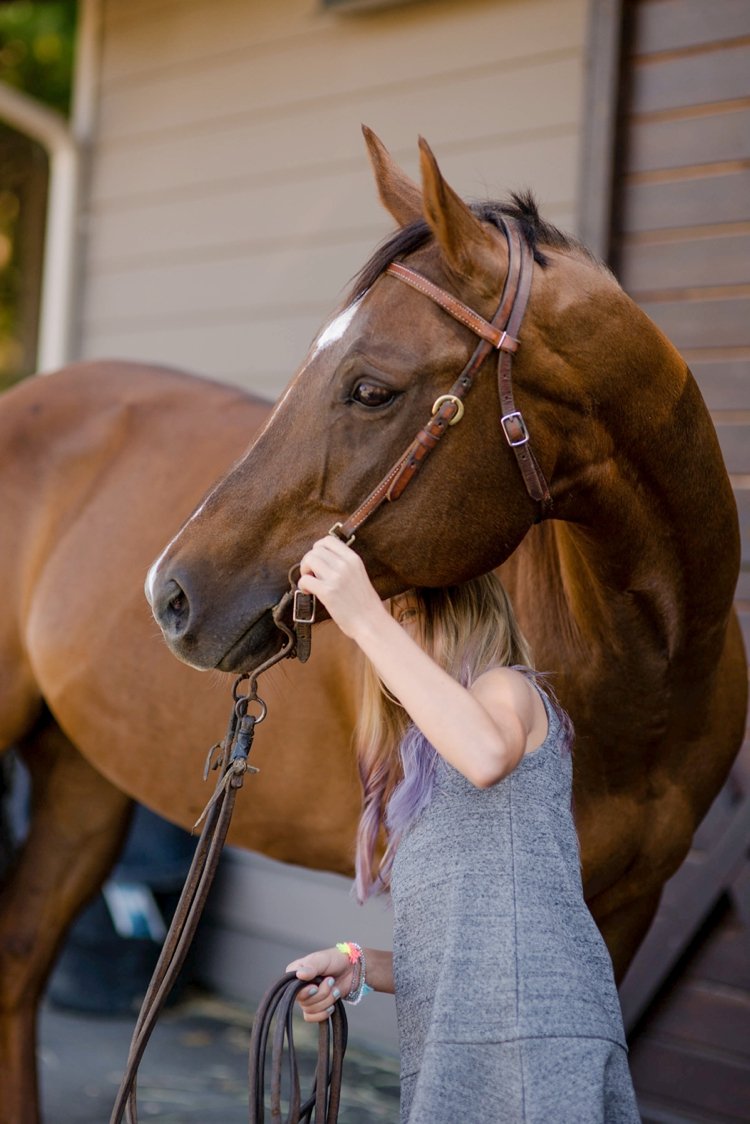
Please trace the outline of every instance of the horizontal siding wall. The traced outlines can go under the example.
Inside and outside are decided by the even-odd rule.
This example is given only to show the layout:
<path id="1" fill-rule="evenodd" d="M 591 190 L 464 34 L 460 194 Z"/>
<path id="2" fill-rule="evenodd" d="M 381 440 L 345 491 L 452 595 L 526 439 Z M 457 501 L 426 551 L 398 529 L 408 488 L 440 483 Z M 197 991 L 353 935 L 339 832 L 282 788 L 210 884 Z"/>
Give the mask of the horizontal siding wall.
<path id="1" fill-rule="evenodd" d="M 750 644 L 750 555 L 748 551 L 750 500 L 750 4 L 735 0 L 717 0 L 709 6 L 699 0 L 631 0 L 630 88 L 626 108 L 626 149 L 622 172 L 617 257 L 618 274 L 625 288 L 674 342 L 691 367 L 712 413 L 737 499 L 743 534 L 743 565 L 738 588 L 738 604 L 746 639 Z"/>
<path id="2" fill-rule="evenodd" d="M 98 129 L 89 189 L 80 352 L 87 357 L 106 355 L 160 361 L 228 379 L 275 398 L 299 364 L 313 335 L 339 299 L 349 280 L 392 224 L 377 203 L 359 127 L 362 121 L 373 127 L 411 174 L 416 175 L 418 133 L 428 137 L 453 184 L 467 197 L 492 197 L 529 185 L 537 192 L 546 217 L 570 229 L 576 206 L 586 0 L 433 0 L 354 15 L 326 13 L 314 0 L 196 0 L 105 0 Z"/>

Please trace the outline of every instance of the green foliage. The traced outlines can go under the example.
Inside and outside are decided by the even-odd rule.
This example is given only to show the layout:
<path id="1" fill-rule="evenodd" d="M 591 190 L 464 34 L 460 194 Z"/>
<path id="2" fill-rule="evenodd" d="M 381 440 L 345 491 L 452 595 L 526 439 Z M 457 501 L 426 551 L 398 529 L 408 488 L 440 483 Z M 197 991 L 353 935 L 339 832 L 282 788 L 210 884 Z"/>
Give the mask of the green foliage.
<path id="1" fill-rule="evenodd" d="M 0 121 L 0 389 L 34 369 L 46 184 L 46 159 L 39 146 Z M 15 87 L 66 115 L 70 110 L 77 9 L 75 0 L 33 3 L 26 0 L 0 4 L 0 81 Z"/>
<path id="2" fill-rule="evenodd" d="M 32 3 L 27 0 L 15 0 L 11 3 L 0 5 L 0 80 L 18 88 L 64 113 L 69 111 L 77 6 L 74 0 L 60 0 L 53 2 Z"/>

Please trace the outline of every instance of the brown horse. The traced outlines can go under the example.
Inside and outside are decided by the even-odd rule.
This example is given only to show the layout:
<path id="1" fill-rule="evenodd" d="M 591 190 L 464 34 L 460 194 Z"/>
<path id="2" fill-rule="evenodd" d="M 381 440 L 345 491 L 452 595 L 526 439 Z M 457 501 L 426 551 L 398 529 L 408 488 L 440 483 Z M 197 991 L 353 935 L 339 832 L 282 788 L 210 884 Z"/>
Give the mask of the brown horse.
<path id="1" fill-rule="evenodd" d="M 546 267 L 538 265 L 516 368 L 517 393 L 553 488 L 557 521 L 534 528 L 522 541 L 508 576 L 542 666 L 558 671 L 558 686 L 579 727 L 578 810 L 590 896 L 621 967 L 696 824 L 728 768 L 743 718 L 742 654 L 734 623 L 727 620 L 737 537 L 731 498 L 705 408 L 676 354 L 608 277 L 579 250 L 542 227 Z M 207 798 L 199 777 L 205 749 L 224 731 L 228 693 L 224 675 L 202 676 L 170 657 L 141 594 L 146 568 L 216 477 L 226 472 L 268 418 L 269 408 L 235 390 L 162 370 L 127 364 L 91 364 L 28 382 L 0 399 L 0 578 L 6 599 L 0 642 L 0 747 L 18 743 L 33 774 L 32 835 L 0 901 L 0 1122 L 35 1124 L 34 1025 L 37 999 L 65 926 L 105 876 L 126 826 L 131 795 L 188 827 Z M 269 605 L 285 587 L 287 566 L 367 488 L 433 396 L 428 383 L 448 384 L 470 338 L 416 295 L 396 290 L 388 307 L 370 307 L 397 281 L 381 280 L 358 308 L 355 326 L 361 351 L 359 403 L 337 404 L 334 378 L 321 398 L 322 361 L 354 359 L 353 339 L 333 339 L 343 321 L 319 340 L 322 350 L 238 475 L 265 464 L 265 475 L 234 496 L 236 516 L 219 529 L 225 591 L 215 604 L 227 613 L 228 645 L 246 628 L 243 582 L 266 588 Z M 355 702 L 351 648 L 329 624 L 320 626 L 309 665 L 284 664 L 261 683 L 271 709 L 252 753 L 262 769 L 238 802 L 231 840 L 285 860 L 349 872 L 358 793 L 349 742 Z M 357 540 L 384 593 L 432 574 L 446 581 L 505 557 L 534 517 L 507 451 L 496 438 L 497 400 L 480 382 L 467 404 L 467 414 L 399 505 L 381 515 Z M 382 191 L 400 222 L 411 223 L 422 197 L 375 149 Z M 374 411 L 384 373 L 372 368 L 377 359 L 389 378 L 407 384 L 415 366 L 423 382 L 394 402 Z M 443 278 L 483 310 L 496 299 L 471 272 L 459 283 Z M 219 491 L 186 532 L 207 534 L 218 503 L 226 515 L 227 493 Z M 409 258 L 442 278 L 443 240 Z M 310 800 L 310 769 L 326 777 L 327 803 Z M 365 438 L 364 419 L 389 432 Z M 471 485 L 455 482 L 471 460 Z M 262 551 L 239 541 L 243 533 L 263 543 Z M 402 341 L 405 317 L 413 330 L 411 344 Z M 355 444 L 338 450 L 339 430 Z M 212 559 L 204 540 L 198 556 Z"/>
<path id="2" fill-rule="evenodd" d="M 0 750 L 17 743 L 32 774 L 33 804 L 30 837 L 0 896 L 0 1121 L 4 1124 L 34 1124 L 38 1118 L 35 1073 L 35 1016 L 39 995 L 64 932 L 80 905 L 95 893 L 115 858 L 126 827 L 133 795 L 187 829 L 194 823 L 213 788 L 200 780 L 206 749 L 223 735 L 231 699 L 228 676 L 203 676 L 175 660 L 165 646 L 142 594 L 148 564 L 218 475 L 228 469 L 268 417 L 271 407 L 231 388 L 166 370 L 129 364 L 86 364 L 27 381 L 0 398 L 0 579 L 4 600 L 0 638 Z M 315 666 L 288 665 L 274 670 L 261 683 L 271 711 L 256 740 L 252 758 L 262 768 L 238 799 L 230 840 L 289 862 L 343 872 L 351 870 L 351 841 L 358 810 L 356 772 L 348 750 L 354 703 L 349 645 L 330 624 L 317 633 Z M 334 811 L 310 799 L 307 762 L 325 777 Z"/>
<path id="3" fill-rule="evenodd" d="M 206 499 L 150 571 L 147 593 L 172 651 L 196 667 L 239 671 L 279 646 L 270 611 L 285 589 L 287 572 L 313 540 L 337 523 L 351 531 L 350 515 L 392 467 L 445 396 L 477 344 L 470 313 L 455 311 L 457 299 L 485 319 L 494 315 L 509 269 L 508 225 L 520 231 L 534 257 L 532 287 L 513 370 L 516 399 L 553 502 L 543 508 L 530 496 L 500 424 L 495 358 L 485 360 L 461 415 L 451 406 L 453 425 L 399 502 L 386 503 L 357 535 L 356 546 L 383 598 L 414 586 L 456 583 L 502 564 L 540 668 L 554 672 L 559 692 L 577 727 L 575 798 L 587 897 L 621 976 L 654 915 L 662 885 L 683 860 L 697 825 L 723 782 L 741 740 L 747 706 L 744 652 L 731 604 L 740 561 L 735 503 L 710 418 L 685 361 L 604 269 L 578 245 L 541 221 L 531 201 L 519 197 L 511 207 L 464 204 L 446 183 L 427 145 L 421 141 L 422 190 L 397 169 L 378 139 L 366 132 L 379 193 L 400 228 L 364 269 L 347 301 L 323 332 L 255 445 Z M 406 286 L 389 265 L 398 260 L 419 273 L 422 293 Z M 444 306 L 430 298 L 430 282 L 442 289 Z M 524 427 L 516 425 L 508 435 L 523 442 Z"/>

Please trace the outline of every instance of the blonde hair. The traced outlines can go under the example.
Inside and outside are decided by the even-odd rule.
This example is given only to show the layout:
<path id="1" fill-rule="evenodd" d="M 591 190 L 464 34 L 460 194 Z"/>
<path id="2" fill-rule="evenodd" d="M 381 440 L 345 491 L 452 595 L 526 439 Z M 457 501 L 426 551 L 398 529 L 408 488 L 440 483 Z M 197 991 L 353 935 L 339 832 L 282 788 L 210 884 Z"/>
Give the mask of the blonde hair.
<path id="1" fill-rule="evenodd" d="M 416 589 L 409 594 L 416 610 L 417 636 L 420 645 L 435 662 L 463 685 L 468 686 L 485 671 L 496 666 L 531 665 L 531 652 L 519 627 L 503 584 L 494 571 L 457 586 Z M 361 704 L 355 733 L 360 777 L 363 790 L 363 809 L 357 836 L 355 889 L 358 900 L 363 901 L 372 893 L 389 890 L 393 855 L 399 838 L 389 838 L 381 861 L 377 865 L 375 857 L 385 829 L 386 810 L 392 795 L 404 776 L 399 747 L 412 721 L 403 707 L 386 689 L 371 664 L 365 661 Z"/>

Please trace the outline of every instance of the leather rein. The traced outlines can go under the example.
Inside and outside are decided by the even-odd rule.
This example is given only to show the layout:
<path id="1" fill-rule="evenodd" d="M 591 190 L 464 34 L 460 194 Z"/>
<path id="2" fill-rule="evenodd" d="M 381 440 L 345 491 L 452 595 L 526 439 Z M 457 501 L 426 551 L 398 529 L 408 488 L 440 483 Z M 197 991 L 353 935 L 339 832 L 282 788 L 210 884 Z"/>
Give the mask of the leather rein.
<path id="1" fill-rule="evenodd" d="M 286 637 L 281 649 L 254 670 L 238 676 L 233 688 L 233 706 L 225 739 L 210 749 L 203 778 L 212 769 L 219 772 L 215 790 L 196 825 L 204 823 L 191 868 L 134 1029 L 128 1060 L 109 1124 L 137 1124 L 136 1080 L 138 1068 L 155 1023 L 182 966 L 200 919 L 229 827 L 235 799 L 247 773 L 258 772 L 248 761 L 256 726 L 266 718 L 266 704 L 257 694 L 257 677 L 279 661 L 297 656 L 304 663 L 309 656 L 311 627 L 315 617 L 315 597 L 296 588 L 297 566 L 289 572 L 290 587 L 273 610 L 273 620 Z M 529 496 L 539 504 L 539 519 L 548 515 L 552 504 L 549 487 L 530 445 L 527 424 L 514 402 L 511 377 L 512 356 L 518 350 L 518 334 L 529 298 L 533 268 L 533 254 L 513 219 L 502 219 L 502 229 L 508 243 L 509 265 L 500 303 L 490 322 L 416 271 L 400 262 L 392 262 L 384 272 L 424 294 L 481 338 L 479 343 L 447 394 L 437 397 L 430 418 L 387 474 L 346 521 L 336 523 L 330 532 L 350 544 L 361 527 L 384 503 L 398 500 L 449 428 L 462 420 L 464 401 L 480 368 L 494 349 L 498 351 L 498 388 L 502 414 L 500 423 L 520 469 Z M 326 1023 L 321 1024 L 317 1068 L 313 1095 L 302 1103 L 292 1035 L 292 1012 L 297 991 L 304 985 L 289 973 L 269 989 L 254 1020 L 250 1062 L 250 1124 L 262 1124 L 264 1116 L 263 1078 L 267 1043 L 274 1017 L 276 1021 L 272 1052 L 271 1119 L 281 1122 L 283 1052 L 286 1037 L 291 1095 L 287 1124 L 314 1119 L 322 1124 L 335 1124 L 341 1088 L 341 1069 L 346 1041 L 346 1017 L 340 1002 L 335 1005 L 332 1040 Z M 292 628 L 283 620 L 292 603 Z M 248 692 L 239 690 L 243 681 L 248 681 Z"/>

